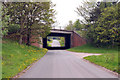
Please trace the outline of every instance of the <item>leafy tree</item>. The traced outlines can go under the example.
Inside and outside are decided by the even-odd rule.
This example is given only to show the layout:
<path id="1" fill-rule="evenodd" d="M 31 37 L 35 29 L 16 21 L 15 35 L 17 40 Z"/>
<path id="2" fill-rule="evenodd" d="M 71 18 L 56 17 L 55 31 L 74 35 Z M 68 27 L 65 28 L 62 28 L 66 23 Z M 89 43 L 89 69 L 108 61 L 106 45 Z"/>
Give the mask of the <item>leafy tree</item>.
<path id="1" fill-rule="evenodd" d="M 20 25 L 16 24 L 9 24 L 8 30 L 8 34 L 18 33 L 19 29 L 20 29 Z"/>
<path id="2" fill-rule="evenodd" d="M 77 22 L 74 23 L 74 26 L 75 30 L 81 30 L 82 28 L 81 24 L 80 23 L 79 19 L 75 21 Z"/>
<path id="3" fill-rule="evenodd" d="M 119 33 L 120 29 L 120 25 L 119 27 L 120 23 L 120 18 L 118 12 L 118 11 L 120 8 L 119 9 L 118 5 L 116 5 L 114 6 L 105 8 L 103 12 L 102 11 L 101 16 L 98 20 L 96 24 L 97 24 L 97 28 L 96 26 L 95 29 L 94 28 L 96 34 L 95 39 L 96 39 L 95 42 L 103 43 L 109 45 L 107 44 L 111 45 L 110 44 L 112 45 L 119 44 L 120 38 L 120 31 Z"/>
<path id="4" fill-rule="evenodd" d="M 96 3 L 97 2 L 90 2 L 89 0 L 89 2 L 86 0 L 84 0 L 81 6 L 78 6 L 75 11 L 78 15 L 82 17 L 82 18 L 81 22 L 85 24 L 88 24 L 89 23 L 88 20 L 90 16 L 90 11 L 91 13 L 93 9 L 97 6 Z"/>
<path id="5" fill-rule="evenodd" d="M 79 19 L 77 20 L 73 23 L 70 21 L 69 20 L 69 24 L 64 28 L 67 30 L 71 30 L 75 31 L 83 37 L 85 37 L 86 33 L 85 26 L 82 22 L 81 24 Z"/>
<path id="6" fill-rule="evenodd" d="M 69 23 L 65 28 L 65 30 L 72 30 L 70 31 L 74 30 L 73 23 L 70 19 Z"/>
<path id="7" fill-rule="evenodd" d="M 51 3 L 49 2 L 41 2 L 43 3 L 39 2 L 18 2 L 20 3 L 14 2 L 10 2 L 8 3 L 3 3 L 4 5 L 4 9 L 7 8 L 6 14 L 4 15 L 10 15 L 10 19 L 9 23 L 18 24 L 20 25 L 20 36 L 19 43 L 22 44 L 23 33 L 29 34 L 28 36 L 30 37 L 30 33 L 32 33 L 36 35 L 40 34 L 42 37 L 48 34 L 52 23 L 54 23 L 53 18 L 54 14 L 54 10 L 51 7 Z"/>
<path id="8" fill-rule="evenodd" d="M 9 15 L 4 15 L 4 17 L 1 16 L 5 13 L 1 10 L 3 10 L 3 7 L 1 1 L 0 3 L 0 7 L 1 5 L 0 12 L 0 27 L 1 25 L 0 30 L 1 31 L 0 36 L 7 35 L 8 29 L 7 30 L 9 19 Z M 4 9 L 5 12 L 7 9 Z"/>
<path id="9" fill-rule="evenodd" d="M 87 30 L 86 33 L 87 36 L 85 37 L 89 39 L 87 40 L 90 40 L 91 43 L 95 43 L 94 44 L 99 46 L 102 45 L 102 46 L 112 44 L 114 45 L 117 41 L 117 44 L 119 40 L 118 36 L 119 32 L 118 33 L 119 28 L 118 25 L 119 27 L 118 23 L 119 25 L 118 16 L 118 11 L 116 11 L 120 9 L 116 6 L 119 6 L 115 4 L 117 4 L 117 0 L 116 2 L 112 3 L 114 2 L 99 2 L 95 3 L 92 7 L 91 3 L 89 4 L 85 4 L 90 7 L 87 10 L 86 7 L 80 6 L 76 9 L 78 10 L 77 13 L 81 16 L 83 17 L 86 22 L 83 22 L 86 24 L 85 29 Z M 116 31 L 116 35 L 115 33 Z"/>

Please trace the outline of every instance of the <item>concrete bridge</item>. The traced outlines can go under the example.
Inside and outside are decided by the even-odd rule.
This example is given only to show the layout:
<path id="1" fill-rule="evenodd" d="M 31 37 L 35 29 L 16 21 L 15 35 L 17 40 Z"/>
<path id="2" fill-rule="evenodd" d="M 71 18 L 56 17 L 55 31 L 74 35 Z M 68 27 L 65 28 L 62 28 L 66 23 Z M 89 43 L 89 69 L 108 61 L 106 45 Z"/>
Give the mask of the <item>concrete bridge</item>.
<path id="1" fill-rule="evenodd" d="M 55 29 L 51 29 L 50 33 L 51 32 L 49 35 L 48 34 L 46 38 L 43 38 L 42 41 L 43 45 L 41 45 L 38 43 L 33 43 L 31 44 L 38 47 L 42 46 L 41 47 L 49 49 L 66 49 L 74 47 L 81 46 L 85 44 L 86 44 L 86 40 L 84 39 L 78 34 L 74 31 L 63 30 Z M 50 37 L 51 36 L 60 37 L 64 37 L 65 39 L 65 46 L 61 47 L 48 47 L 47 44 L 47 37 Z"/>

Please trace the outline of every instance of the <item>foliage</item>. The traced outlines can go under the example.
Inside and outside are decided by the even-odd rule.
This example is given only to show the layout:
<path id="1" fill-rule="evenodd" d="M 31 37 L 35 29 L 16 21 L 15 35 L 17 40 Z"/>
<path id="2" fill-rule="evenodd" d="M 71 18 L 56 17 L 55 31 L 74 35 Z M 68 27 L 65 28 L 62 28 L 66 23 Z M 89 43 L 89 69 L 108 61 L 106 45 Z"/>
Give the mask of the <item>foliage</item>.
<path id="1" fill-rule="evenodd" d="M 61 47 L 64 47 L 65 45 L 65 37 L 60 37 L 60 40 L 59 40 Z"/>
<path id="2" fill-rule="evenodd" d="M 118 12 L 118 6 L 113 6 L 111 7 L 105 8 L 103 12 L 102 11 L 101 16 L 96 23 L 97 25 L 98 26 L 94 28 L 96 34 L 95 39 L 96 39 L 95 42 L 97 43 L 98 42 L 106 44 L 106 43 L 112 45 L 118 44 L 120 41 L 120 35 L 119 37 L 120 33 L 119 30 L 120 32 L 120 25 L 119 27 L 120 22 L 120 18 Z"/>
<path id="3" fill-rule="evenodd" d="M 85 24 L 81 23 L 79 19 L 77 20 L 76 20 L 73 24 L 70 20 L 69 23 L 65 28 L 65 30 L 71 30 L 75 31 L 83 37 L 85 37 L 86 33 L 85 26 Z"/>
<path id="4" fill-rule="evenodd" d="M 7 30 L 8 26 L 9 18 L 11 16 L 8 15 L 4 15 L 6 16 L 2 17 L 2 21 L 1 19 L 0 24 L 2 27 L 0 27 L 2 31 L 2 35 L 7 35 L 8 29 Z M 4 14 L 2 10 L 1 11 L 1 15 L 3 15 Z M 3 7 L 2 6 L 2 8 L 3 8 Z M 6 10 L 6 9 L 5 8 L 5 10 Z"/>
<path id="5" fill-rule="evenodd" d="M 47 39 L 47 46 L 50 47 L 51 47 L 51 43 L 53 42 L 53 39 Z"/>
<path id="6" fill-rule="evenodd" d="M 69 23 L 65 28 L 65 30 L 72 30 L 70 31 L 74 30 L 73 23 L 70 19 Z"/>
<path id="7" fill-rule="evenodd" d="M 88 38 L 92 40 L 91 41 L 96 45 L 98 46 L 102 46 L 117 45 L 119 42 L 119 35 L 120 35 L 119 31 L 120 29 L 119 25 L 120 21 L 119 23 L 120 18 L 119 20 L 118 9 L 118 5 L 115 5 L 113 6 L 102 9 L 104 10 L 100 13 L 102 14 L 98 14 L 101 16 L 96 20 L 95 20 L 93 24 L 89 24 L 87 28 L 88 31 L 87 32 Z"/>
<path id="8" fill-rule="evenodd" d="M 75 12 L 80 16 L 82 17 L 82 18 L 81 22 L 85 24 L 89 23 L 88 22 L 88 20 L 90 16 L 90 12 L 94 9 L 96 5 L 95 0 L 94 2 L 86 1 L 88 0 L 83 0 L 83 1 L 82 5 L 77 7 Z"/>
<path id="9" fill-rule="evenodd" d="M 10 24 L 8 28 L 8 33 L 12 33 L 10 34 L 17 33 L 20 29 L 20 25 L 16 24 Z"/>
<path id="10" fill-rule="evenodd" d="M 2 77 L 5 78 L 9 78 L 13 77 L 18 74 L 18 73 L 22 71 L 26 68 L 31 64 L 37 60 L 44 56 L 47 51 L 47 49 L 43 49 L 32 46 L 29 46 L 29 47 L 23 44 L 24 45 L 19 45 L 18 42 L 13 41 L 5 39 L 3 39 L 4 43 L 2 45 L 2 67 L 3 65 L 2 70 Z"/>
<path id="11" fill-rule="evenodd" d="M 89 2 L 84 2 L 89 4 L 85 4 L 89 7 L 88 9 L 85 7 L 81 6 L 77 8 L 77 13 L 84 18 L 85 21 L 83 22 L 87 25 L 85 26 L 86 32 L 84 36 L 88 39 L 86 40 L 89 40 L 89 42 L 95 45 L 100 47 L 101 45 L 101 47 L 104 46 L 118 45 L 119 43 L 120 38 L 119 35 L 120 35 L 119 31 L 120 29 L 119 29 L 120 27 L 119 26 L 120 22 L 118 21 L 120 21 L 118 13 L 119 7 L 118 8 L 119 4 L 120 3 L 114 2 L 98 2 L 93 5 L 93 4 Z M 85 16 L 88 15 L 87 17 Z M 83 14 L 84 12 L 84 16 Z"/>
<path id="12" fill-rule="evenodd" d="M 76 30 L 82 30 L 84 28 L 82 24 L 80 23 L 79 19 L 75 21 L 73 26 L 75 29 Z"/>
<path id="13" fill-rule="evenodd" d="M 41 2 L 43 3 L 39 2 L 18 2 L 20 3 L 16 2 L 5 2 L 3 3 L 4 5 L 3 11 L 7 14 L 3 14 L 6 15 L 10 15 L 10 19 L 9 23 L 15 24 L 19 24 L 20 26 L 20 38 L 19 42 L 20 44 L 22 43 L 22 39 L 23 35 L 27 34 L 28 37 L 30 37 L 30 33 L 39 34 L 43 37 L 47 35 L 48 34 L 52 23 L 54 23 L 53 18 L 55 10 L 50 7 L 53 6 L 51 2 Z M 6 7 L 7 11 L 4 10 Z"/>

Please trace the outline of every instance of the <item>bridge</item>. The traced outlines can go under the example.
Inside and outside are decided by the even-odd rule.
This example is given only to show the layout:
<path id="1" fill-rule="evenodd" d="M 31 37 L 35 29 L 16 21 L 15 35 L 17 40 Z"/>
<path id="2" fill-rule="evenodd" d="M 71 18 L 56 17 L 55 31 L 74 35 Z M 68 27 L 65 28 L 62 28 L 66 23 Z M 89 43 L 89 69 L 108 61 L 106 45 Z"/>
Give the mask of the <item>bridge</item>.
<path id="1" fill-rule="evenodd" d="M 83 38 L 78 34 L 74 31 L 63 30 L 55 29 L 51 29 L 50 33 L 51 32 L 49 35 L 48 34 L 46 38 L 43 38 L 42 41 L 43 46 L 42 44 L 41 47 L 49 49 L 68 49 L 74 47 L 81 46 L 85 44 L 86 44 L 86 40 Z M 51 37 L 51 36 L 60 37 L 64 37 L 65 39 L 65 46 L 59 47 L 49 47 L 47 44 L 47 37 Z M 36 43 L 32 43 L 32 45 L 39 47 L 40 45 L 41 44 Z"/>
<path id="2" fill-rule="evenodd" d="M 38 41 L 38 39 L 33 38 L 36 36 L 34 35 L 31 34 L 30 36 L 30 40 L 29 40 L 31 44 L 32 45 L 38 47 L 50 49 L 68 49 L 74 47 L 81 46 L 85 44 L 86 44 L 86 40 L 83 38 L 78 34 L 74 31 L 63 30 L 57 29 L 51 29 L 50 32 L 50 34 L 46 36 L 46 38 L 39 37 L 41 35 L 36 35 L 40 38 L 42 39 L 40 39 L 42 43 L 43 44 L 39 44 Z M 47 38 L 50 37 L 52 36 L 57 37 L 64 37 L 65 41 L 65 45 L 61 47 L 51 47 L 47 45 Z M 17 38 L 15 40 L 19 39 L 19 36 L 17 35 L 12 36 L 14 37 L 6 36 L 6 38 L 9 38 L 11 39 L 14 38 L 12 39 Z M 27 43 L 27 38 L 24 34 L 23 38 L 23 42 L 26 43 Z"/>

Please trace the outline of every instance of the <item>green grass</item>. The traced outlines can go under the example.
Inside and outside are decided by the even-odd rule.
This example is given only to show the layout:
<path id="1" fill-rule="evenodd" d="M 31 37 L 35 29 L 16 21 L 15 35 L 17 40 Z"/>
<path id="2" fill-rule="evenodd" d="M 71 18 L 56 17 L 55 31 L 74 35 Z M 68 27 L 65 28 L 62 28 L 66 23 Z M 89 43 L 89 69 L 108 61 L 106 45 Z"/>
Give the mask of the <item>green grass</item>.
<path id="1" fill-rule="evenodd" d="M 93 46 L 89 44 L 87 44 L 82 46 L 71 48 L 72 49 L 68 49 L 68 51 L 78 52 L 91 53 L 100 53 L 103 55 L 95 56 L 90 56 L 83 58 L 90 61 L 91 62 L 104 67 L 115 72 L 120 73 L 120 61 L 118 61 L 118 57 L 120 58 L 120 56 L 118 56 L 118 52 L 118 48 L 117 47 L 111 48 L 98 48 Z"/>
<path id="2" fill-rule="evenodd" d="M 109 54 L 105 54 L 98 56 L 89 56 L 84 58 L 84 59 L 89 60 L 89 61 L 101 66 L 106 68 L 115 72 L 120 73 L 120 70 L 118 68 L 118 54 L 116 53 L 113 53 Z M 120 63 L 119 62 L 119 64 L 120 64 Z M 120 67 L 120 66 L 119 65 L 119 67 Z"/>
<path id="3" fill-rule="evenodd" d="M 101 48 L 95 47 L 89 44 L 87 44 L 85 45 L 76 47 L 68 49 L 68 51 L 78 52 L 91 53 L 118 53 L 118 51 L 117 47 L 113 48 Z"/>
<path id="4" fill-rule="evenodd" d="M 53 42 L 53 40 L 51 38 L 49 42 L 47 39 L 47 46 L 50 47 L 51 47 L 51 44 L 49 44 Z"/>
<path id="5" fill-rule="evenodd" d="M 41 49 L 33 46 L 29 46 L 29 47 L 25 45 L 19 45 L 17 42 L 9 40 L 3 40 L 4 42 L 2 45 L 2 77 L 5 78 L 9 78 L 13 77 L 26 68 L 28 67 L 26 66 L 28 66 L 37 60 L 44 56 L 47 51 L 47 49 Z"/>

